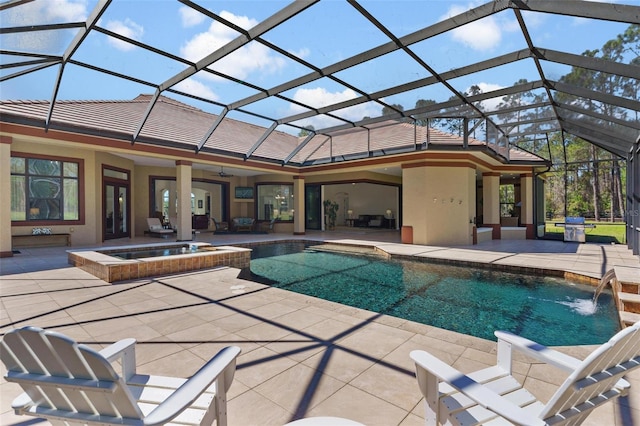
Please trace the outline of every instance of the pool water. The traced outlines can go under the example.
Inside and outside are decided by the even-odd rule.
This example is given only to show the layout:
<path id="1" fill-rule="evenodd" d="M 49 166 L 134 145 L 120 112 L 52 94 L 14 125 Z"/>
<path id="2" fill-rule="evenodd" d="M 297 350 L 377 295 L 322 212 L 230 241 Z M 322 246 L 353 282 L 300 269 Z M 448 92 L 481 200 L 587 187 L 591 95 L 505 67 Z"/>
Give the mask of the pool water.
<path id="1" fill-rule="evenodd" d="M 117 251 L 110 251 L 106 252 L 111 256 L 123 259 L 142 259 L 146 258 L 170 256 L 208 251 L 206 248 L 199 248 L 195 249 L 188 246 L 173 246 L 169 247 L 161 247 L 143 250 Z"/>
<path id="2" fill-rule="evenodd" d="M 506 330 L 549 346 L 566 345 L 602 344 L 619 330 L 615 304 L 610 294 L 603 294 L 598 298 L 597 305 L 593 304 L 594 288 L 588 285 L 572 283 L 562 279 L 501 272 L 484 269 L 443 265 L 418 261 L 388 260 L 380 257 L 346 254 L 316 250 L 301 244 L 272 244 L 253 247 L 250 270 L 253 276 L 276 287 L 388 315 L 495 341 L 494 330 Z"/>

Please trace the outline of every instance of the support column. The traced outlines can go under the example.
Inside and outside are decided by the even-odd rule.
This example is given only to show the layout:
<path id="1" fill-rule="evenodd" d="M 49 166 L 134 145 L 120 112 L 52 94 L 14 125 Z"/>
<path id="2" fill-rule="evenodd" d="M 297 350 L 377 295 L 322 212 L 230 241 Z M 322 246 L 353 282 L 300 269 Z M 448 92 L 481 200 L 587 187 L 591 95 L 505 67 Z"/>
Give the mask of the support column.
<path id="1" fill-rule="evenodd" d="M 494 172 L 483 173 L 483 227 L 492 227 L 492 239 L 501 239 L 500 210 L 500 200 L 499 196 L 500 178 L 500 173 Z"/>
<path id="2" fill-rule="evenodd" d="M 177 192 L 178 204 L 177 219 L 178 223 L 177 230 L 177 241 L 190 241 L 193 239 L 192 228 L 191 194 L 192 176 L 192 162 L 178 160 L 176 164 Z"/>
<path id="3" fill-rule="evenodd" d="M 520 217 L 521 225 L 526 227 L 526 239 L 535 239 L 535 235 L 533 211 L 533 174 L 531 173 L 520 174 L 520 185 L 521 195 L 520 193 L 521 210 Z"/>
<path id="4" fill-rule="evenodd" d="M 11 227 L 11 149 L 12 137 L 6 136 L 0 136 L 0 193 L 5 194 L 3 201 L 0 205 L 0 239 L 0 257 L 9 257 L 13 256 L 12 250 Z"/>
<path id="5" fill-rule="evenodd" d="M 293 180 L 294 210 L 295 208 L 294 219 L 294 235 L 304 235 L 306 231 L 305 228 L 305 219 L 306 215 L 305 210 L 305 182 L 303 176 L 294 176 Z"/>
<path id="6" fill-rule="evenodd" d="M 414 163 L 403 165 L 403 221 L 402 241 L 406 243 L 429 245 L 470 245 L 473 241 L 473 220 L 476 204 L 475 165 L 467 161 L 445 162 L 426 161 L 421 163 Z"/>

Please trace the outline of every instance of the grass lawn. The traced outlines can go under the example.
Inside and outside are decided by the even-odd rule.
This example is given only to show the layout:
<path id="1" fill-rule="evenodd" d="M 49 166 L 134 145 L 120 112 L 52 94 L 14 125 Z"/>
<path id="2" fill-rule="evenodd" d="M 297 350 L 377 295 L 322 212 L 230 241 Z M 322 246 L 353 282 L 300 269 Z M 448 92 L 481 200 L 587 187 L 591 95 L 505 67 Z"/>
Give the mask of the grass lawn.
<path id="1" fill-rule="evenodd" d="M 612 242 L 622 244 L 626 243 L 626 225 L 622 223 L 601 222 L 587 221 L 586 223 L 595 225 L 595 228 L 585 229 L 586 242 L 610 243 Z M 553 224 L 563 221 L 561 220 L 550 222 L 546 222 L 545 227 L 545 238 L 563 240 L 564 236 L 564 228 Z"/>

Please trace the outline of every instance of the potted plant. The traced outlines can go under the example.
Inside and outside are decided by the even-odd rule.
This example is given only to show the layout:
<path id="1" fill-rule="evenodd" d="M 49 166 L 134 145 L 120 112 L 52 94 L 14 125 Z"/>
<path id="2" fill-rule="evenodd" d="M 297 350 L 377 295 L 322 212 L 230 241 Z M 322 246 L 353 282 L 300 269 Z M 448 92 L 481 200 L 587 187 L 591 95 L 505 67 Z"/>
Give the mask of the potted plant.
<path id="1" fill-rule="evenodd" d="M 330 200 L 324 200 L 323 202 L 325 217 L 325 222 L 327 229 L 335 229 L 337 214 L 339 207 L 338 203 L 334 202 Z"/>

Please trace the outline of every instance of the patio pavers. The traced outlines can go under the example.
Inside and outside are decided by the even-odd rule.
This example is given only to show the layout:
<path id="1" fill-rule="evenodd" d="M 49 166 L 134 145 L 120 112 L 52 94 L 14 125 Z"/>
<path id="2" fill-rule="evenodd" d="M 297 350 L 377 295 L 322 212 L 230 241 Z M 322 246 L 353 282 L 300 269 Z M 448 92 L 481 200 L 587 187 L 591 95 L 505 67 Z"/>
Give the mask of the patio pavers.
<path id="1" fill-rule="evenodd" d="M 414 349 L 428 350 L 465 373 L 495 363 L 495 343 L 489 341 L 298 294 L 241 279 L 237 269 L 223 268 L 108 284 L 67 265 L 64 249 L 26 249 L 14 258 L 0 259 L 2 319 L 0 333 L 28 324 L 61 331 L 83 342 L 99 348 L 119 339 L 129 337 L 138 338 L 137 355 L 138 370 L 144 373 L 189 376 L 222 347 L 235 344 L 242 348 L 237 371 L 229 396 L 229 425 L 282 425 L 296 418 L 321 415 L 346 417 L 370 425 L 423 425 L 423 407 L 408 353 Z M 303 238 L 378 245 L 388 252 L 425 256 L 432 252 L 439 257 L 494 262 L 509 258 L 517 265 L 584 268 L 590 275 L 615 264 L 624 265 L 626 275 L 640 277 L 637 259 L 625 247 L 578 245 L 567 247 L 561 242 L 491 242 L 464 248 L 406 246 L 399 244 L 397 233 L 358 235 L 358 239 L 347 233 L 310 234 Z M 640 425 L 640 372 L 631 375 L 632 391 L 628 397 L 597 410 L 585 424 Z M 548 398 L 561 378 L 555 369 L 519 357 L 514 369 L 538 397 Z M 16 386 L 3 381 L 0 385 L 0 425 L 18 424 L 29 419 L 13 416 L 9 402 L 20 392 Z M 564 351 L 583 358 L 593 347 L 566 347 Z M 215 235 L 213 243 L 232 244 L 231 237 L 224 240 Z M 268 234 L 270 239 L 294 239 L 289 235 Z M 30 260 L 39 258 L 39 270 Z"/>

